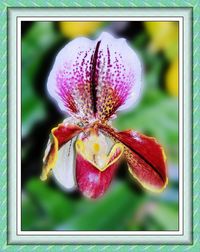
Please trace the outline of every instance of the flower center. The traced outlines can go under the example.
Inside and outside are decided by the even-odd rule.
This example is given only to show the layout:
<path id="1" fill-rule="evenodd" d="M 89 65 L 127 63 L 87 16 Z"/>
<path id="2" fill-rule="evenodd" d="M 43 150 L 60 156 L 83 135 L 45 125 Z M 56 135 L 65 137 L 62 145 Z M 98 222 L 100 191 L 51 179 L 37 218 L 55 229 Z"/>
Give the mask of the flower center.
<path id="1" fill-rule="evenodd" d="M 109 150 L 108 145 L 105 138 L 102 134 L 98 136 L 94 134 L 90 134 L 89 137 L 88 137 L 84 139 L 78 139 L 76 143 L 77 150 L 89 161 L 93 163 L 100 168 L 100 169 L 104 167 L 108 161 L 108 154 Z"/>
<path id="2" fill-rule="evenodd" d="M 76 141 L 76 149 L 78 153 L 82 155 L 85 159 L 91 163 L 97 168 L 102 171 L 106 169 L 106 168 L 110 162 L 114 160 L 116 161 L 114 157 L 113 156 L 117 148 L 119 149 L 120 147 L 121 152 L 123 152 L 121 144 L 114 144 L 111 140 L 100 133 L 98 135 L 96 134 L 91 133 L 87 138 L 81 137 Z M 119 158 L 118 156 L 117 159 Z"/>
<path id="3" fill-rule="evenodd" d="M 94 143 L 93 146 L 94 153 L 97 154 L 99 152 L 100 148 L 100 147 L 99 143 Z"/>

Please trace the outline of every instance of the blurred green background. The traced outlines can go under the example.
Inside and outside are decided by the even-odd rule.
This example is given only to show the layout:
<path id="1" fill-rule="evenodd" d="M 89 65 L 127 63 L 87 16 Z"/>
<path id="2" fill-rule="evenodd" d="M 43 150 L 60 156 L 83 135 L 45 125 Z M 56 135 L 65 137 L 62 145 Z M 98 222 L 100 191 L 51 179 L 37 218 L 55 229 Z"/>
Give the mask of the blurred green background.
<path id="1" fill-rule="evenodd" d="M 22 22 L 22 230 L 137 230 L 178 230 L 178 98 L 178 24 L 174 22 L 40 22 L 27 22 Z M 104 197 L 96 201 L 83 198 L 79 192 L 67 193 L 61 190 L 51 178 L 48 182 L 42 182 L 39 178 L 42 166 L 42 158 L 51 128 L 63 121 L 64 116 L 55 104 L 49 97 L 46 90 L 46 81 L 56 55 L 63 46 L 77 36 L 86 36 L 94 39 L 103 31 L 108 31 L 116 36 L 126 38 L 139 54 L 144 66 L 144 91 L 140 102 L 134 110 L 119 114 L 114 123 L 116 128 L 123 130 L 132 128 L 150 136 L 155 136 L 164 147 L 167 156 L 169 183 L 163 194 L 152 194 L 142 189 L 129 175 L 126 164 L 121 164 L 116 177 Z"/>

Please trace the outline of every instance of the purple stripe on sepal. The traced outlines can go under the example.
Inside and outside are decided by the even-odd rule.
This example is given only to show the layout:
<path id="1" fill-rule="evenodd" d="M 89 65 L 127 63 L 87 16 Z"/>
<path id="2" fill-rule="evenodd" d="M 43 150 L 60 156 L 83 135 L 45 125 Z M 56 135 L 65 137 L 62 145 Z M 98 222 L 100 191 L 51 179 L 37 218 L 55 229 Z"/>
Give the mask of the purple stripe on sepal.
<path id="1" fill-rule="evenodd" d="M 96 88 L 98 84 L 98 70 L 97 66 L 98 54 L 101 41 L 98 41 L 96 45 L 94 53 L 91 58 L 91 90 L 91 97 L 92 105 L 93 109 L 94 117 L 96 116 L 97 108 L 97 103 L 96 105 L 97 99 L 97 92 Z"/>

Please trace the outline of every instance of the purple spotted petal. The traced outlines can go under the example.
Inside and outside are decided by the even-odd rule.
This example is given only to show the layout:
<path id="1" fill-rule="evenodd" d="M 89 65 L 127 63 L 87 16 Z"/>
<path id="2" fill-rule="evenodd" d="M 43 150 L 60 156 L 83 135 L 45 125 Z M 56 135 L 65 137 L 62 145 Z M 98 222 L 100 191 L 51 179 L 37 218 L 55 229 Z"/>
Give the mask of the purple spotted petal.
<path id="1" fill-rule="evenodd" d="M 100 37 L 97 40 L 93 41 L 86 38 L 78 38 L 67 44 L 59 53 L 57 57 L 52 70 L 48 79 L 47 87 L 50 94 L 58 103 L 60 108 L 75 117 L 88 121 L 96 119 L 107 120 L 118 110 L 126 109 L 137 101 L 141 88 L 141 66 L 138 58 L 134 51 L 129 47 L 124 39 L 116 39 L 107 33 L 102 33 Z"/>
<path id="2" fill-rule="evenodd" d="M 56 58 L 54 65 L 48 79 L 47 87 L 49 92 L 52 97 L 56 99 L 60 108 L 64 111 L 79 118 L 84 118 L 89 119 L 93 117 L 92 106 L 91 102 L 90 89 L 90 79 L 91 65 L 90 63 L 93 52 L 94 42 L 86 38 L 77 38 L 71 42 L 66 45 L 59 53 Z"/>
<path id="3" fill-rule="evenodd" d="M 98 41 L 101 41 L 98 54 L 96 68 L 97 75 L 96 79 L 97 87 L 97 104 L 98 118 L 103 119 L 107 119 L 113 115 L 117 110 L 127 109 L 137 101 L 139 97 L 141 89 L 141 65 L 138 57 L 134 51 L 128 45 L 125 39 L 116 39 L 107 33 L 103 33 L 98 39 Z"/>

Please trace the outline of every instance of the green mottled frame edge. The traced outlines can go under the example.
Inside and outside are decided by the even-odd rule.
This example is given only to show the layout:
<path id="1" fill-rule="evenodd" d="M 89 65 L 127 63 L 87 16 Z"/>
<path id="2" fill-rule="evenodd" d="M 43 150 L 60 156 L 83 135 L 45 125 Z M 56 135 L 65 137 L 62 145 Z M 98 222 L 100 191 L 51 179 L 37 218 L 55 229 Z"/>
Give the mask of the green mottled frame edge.
<path id="1" fill-rule="evenodd" d="M 187 120 L 187 118 L 192 118 L 192 92 L 190 84 L 192 79 L 191 73 L 192 69 L 191 53 L 192 51 L 191 45 L 192 31 L 192 8 L 165 8 L 161 9 L 151 8 L 138 8 L 132 9 L 124 8 L 120 8 L 120 14 L 118 8 L 73 8 L 67 9 L 61 8 L 50 9 L 42 8 L 37 9 L 27 8 L 8 8 L 8 30 L 10 39 L 8 44 L 9 58 L 8 70 L 9 82 L 8 94 L 9 130 L 9 139 L 8 143 L 9 149 L 9 159 L 8 194 L 9 198 L 8 219 L 8 227 L 9 231 L 8 240 L 9 244 L 134 244 L 191 244 L 192 240 L 192 179 L 191 126 L 192 120 Z M 183 215 L 183 233 L 180 235 L 169 235 L 159 234 L 159 231 L 154 231 L 157 233 L 152 234 L 147 230 L 144 235 L 128 235 L 125 231 L 123 235 L 97 235 L 95 231 L 90 235 L 86 233 L 81 235 L 76 234 L 72 235 L 48 235 L 37 232 L 22 233 L 17 231 L 17 210 L 21 203 L 16 197 L 17 187 L 17 175 L 20 168 L 16 150 L 20 151 L 21 145 L 18 143 L 21 142 L 21 128 L 17 124 L 17 119 L 20 115 L 19 102 L 17 94 L 17 65 L 21 64 L 18 57 L 16 48 L 17 40 L 17 18 L 25 16 L 31 17 L 33 15 L 37 17 L 45 16 L 52 17 L 54 16 L 77 17 L 83 16 L 88 17 L 111 17 L 115 16 L 120 17 L 166 17 L 182 17 L 184 21 L 183 24 L 183 56 L 182 60 L 183 64 L 183 93 L 188 95 L 183 96 L 184 101 L 183 112 L 183 131 L 184 135 L 183 140 L 183 162 L 184 166 L 183 179 L 183 206 L 184 210 Z"/>

